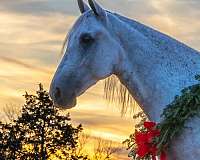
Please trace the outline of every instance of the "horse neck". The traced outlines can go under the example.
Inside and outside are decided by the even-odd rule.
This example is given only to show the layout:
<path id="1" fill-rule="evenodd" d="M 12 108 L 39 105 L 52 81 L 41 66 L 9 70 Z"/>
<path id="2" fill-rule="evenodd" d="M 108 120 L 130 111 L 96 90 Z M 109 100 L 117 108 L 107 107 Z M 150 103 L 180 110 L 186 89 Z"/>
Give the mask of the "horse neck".
<path id="1" fill-rule="evenodd" d="M 150 119 L 156 121 L 160 121 L 160 116 L 167 104 L 169 104 L 174 98 L 174 96 L 178 95 L 183 88 L 187 86 L 191 85 L 195 83 L 194 77 L 200 70 L 200 57 L 198 54 L 198 52 L 171 38 L 167 36 L 141 24 L 134 21 L 133 27 L 126 21 L 118 17 L 114 21 L 115 30 L 117 34 L 122 50 L 122 59 L 116 70 L 116 74 L 120 80 L 127 88 L 131 94 L 139 104 Z"/>

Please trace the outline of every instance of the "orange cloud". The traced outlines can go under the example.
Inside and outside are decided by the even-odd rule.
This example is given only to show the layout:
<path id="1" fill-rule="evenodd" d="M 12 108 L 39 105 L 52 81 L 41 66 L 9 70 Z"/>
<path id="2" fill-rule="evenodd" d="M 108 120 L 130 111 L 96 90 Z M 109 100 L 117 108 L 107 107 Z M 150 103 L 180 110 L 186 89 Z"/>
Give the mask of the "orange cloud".
<path id="1" fill-rule="evenodd" d="M 52 74 L 52 71 L 48 70 L 50 69 L 40 67 L 37 65 L 31 65 L 20 60 L 8 57 L 2 56 L 0 56 L 0 59 L 11 64 L 12 66 L 12 63 L 15 64 L 19 65 L 28 69 L 35 70 L 37 70 L 39 72 L 44 72 L 46 74 Z"/>

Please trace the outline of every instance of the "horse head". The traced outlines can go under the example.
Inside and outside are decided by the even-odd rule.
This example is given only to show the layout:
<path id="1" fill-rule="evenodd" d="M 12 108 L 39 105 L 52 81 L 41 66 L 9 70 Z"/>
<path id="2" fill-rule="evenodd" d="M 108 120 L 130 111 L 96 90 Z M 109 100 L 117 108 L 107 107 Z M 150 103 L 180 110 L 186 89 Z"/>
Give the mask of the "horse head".
<path id="1" fill-rule="evenodd" d="M 108 12 L 101 7 L 96 1 L 92 0 L 88 0 L 89 6 L 82 0 L 78 0 L 79 7 L 82 14 L 75 23 L 69 33 L 67 38 L 67 42 L 63 52 L 63 57 L 58 67 L 51 84 L 50 90 L 50 94 L 56 106 L 67 108 L 75 107 L 76 103 L 76 98 L 82 94 L 90 87 L 98 81 L 103 79 L 109 76 L 114 73 L 115 68 L 116 68 L 120 58 L 120 52 L 121 48 L 115 35 L 112 31 L 112 25 L 109 23 Z"/>

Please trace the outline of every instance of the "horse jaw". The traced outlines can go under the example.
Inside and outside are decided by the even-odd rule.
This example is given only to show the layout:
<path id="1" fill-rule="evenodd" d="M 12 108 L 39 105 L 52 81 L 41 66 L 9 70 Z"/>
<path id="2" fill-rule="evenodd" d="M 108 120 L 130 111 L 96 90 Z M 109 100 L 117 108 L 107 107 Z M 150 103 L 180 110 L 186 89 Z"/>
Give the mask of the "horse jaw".
<path id="1" fill-rule="evenodd" d="M 53 101 L 55 106 L 64 109 L 69 109 L 75 107 L 77 103 L 77 98 L 82 95 L 85 91 L 89 89 L 89 88 L 97 83 L 98 79 L 95 79 L 90 73 L 89 75 L 90 72 L 86 70 L 79 71 L 79 73 L 75 74 L 73 74 L 71 69 L 70 66 L 71 65 L 63 65 L 61 64 L 58 68 L 56 73 L 51 83 L 50 90 L 50 97 L 51 97 Z M 86 68 L 83 63 L 83 66 L 80 68 Z M 70 74 L 65 74 L 68 73 Z"/>

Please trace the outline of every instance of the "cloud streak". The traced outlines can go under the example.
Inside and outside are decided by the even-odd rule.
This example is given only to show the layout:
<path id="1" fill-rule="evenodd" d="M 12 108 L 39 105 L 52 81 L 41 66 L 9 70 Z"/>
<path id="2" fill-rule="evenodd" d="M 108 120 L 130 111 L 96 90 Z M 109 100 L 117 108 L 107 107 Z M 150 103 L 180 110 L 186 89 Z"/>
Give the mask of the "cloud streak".
<path id="1" fill-rule="evenodd" d="M 8 57 L 2 56 L 0 56 L 0 59 L 8 63 L 15 64 L 19 65 L 28 69 L 35 70 L 39 72 L 42 72 L 46 74 L 52 74 L 53 72 L 48 69 L 40 67 L 37 65 L 31 65 L 20 60 Z"/>

